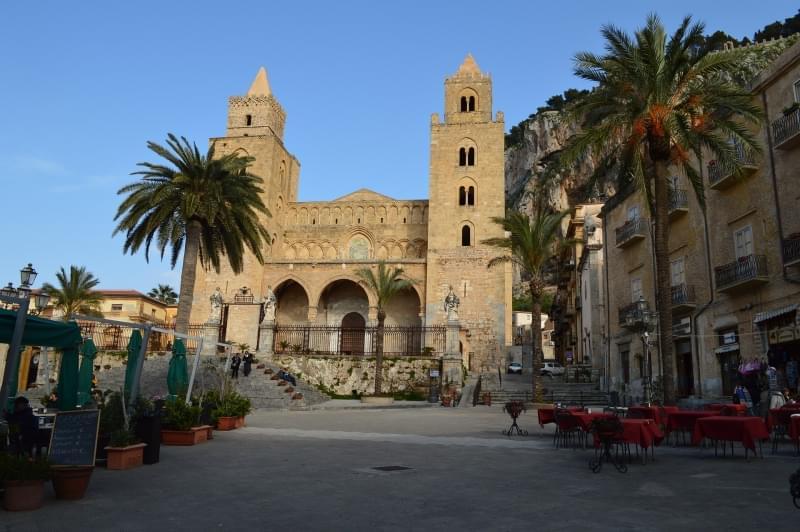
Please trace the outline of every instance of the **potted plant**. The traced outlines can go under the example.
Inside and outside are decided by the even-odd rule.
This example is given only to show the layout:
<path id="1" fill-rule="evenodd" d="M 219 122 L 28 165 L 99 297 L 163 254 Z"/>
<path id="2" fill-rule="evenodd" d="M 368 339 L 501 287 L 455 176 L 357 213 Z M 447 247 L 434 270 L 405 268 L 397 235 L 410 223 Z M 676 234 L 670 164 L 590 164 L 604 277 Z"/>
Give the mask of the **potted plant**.
<path id="1" fill-rule="evenodd" d="M 134 434 L 128 430 L 121 429 L 112 433 L 110 440 L 110 445 L 106 447 L 107 455 L 107 469 L 112 470 L 125 470 L 137 467 L 143 465 L 143 458 L 145 443 L 140 443 Z"/>
<path id="2" fill-rule="evenodd" d="M 94 466 L 52 466 L 52 484 L 57 499 L 68 500 L 78 500 L 83 498 L 88 487 L 94 468 Z"/>
<path id="3" fill-rule="evenodd" d="M 42 506 L 44 495 L 44 484 L 51 476 L 50 464 L 43 460 L 30 460 L 26 457 L 0 453 L 0 479 L 5 490 L 3 498 L 3 506 L 6 511 L 25 511 L 38 509 Z"/>
<path id="4" fill-rule="evenodd" d="M 161 431 L 161 442 L 165 445 L 193 445 L 203 442 L 207 440 L 207 428 L 197 426 L 198 421 L 200 414 L 200 407 L 187 404 L 181 400 L 173 400 L 167 402 L 165 406 L 165 412 L 163 420 L 163 427 Z"/>

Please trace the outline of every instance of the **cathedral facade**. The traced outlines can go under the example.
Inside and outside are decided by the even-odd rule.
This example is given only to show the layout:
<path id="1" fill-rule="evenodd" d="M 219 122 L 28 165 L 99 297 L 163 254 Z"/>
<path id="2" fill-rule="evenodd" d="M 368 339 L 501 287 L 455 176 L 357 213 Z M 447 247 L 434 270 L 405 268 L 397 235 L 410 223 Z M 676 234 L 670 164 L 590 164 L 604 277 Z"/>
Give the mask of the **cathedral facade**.
<path id="1" fill-rule="evenodd" d="M 219 289 L 224 301 L 222 332 L 226 341 L 246 343 L 264 353 L 281 349 L 276 345 L 266 345 L 258 330 L 265 317 L 264 301 L 275 301 L 274 310 L 268 305 L 276 327 L 297 330 L 356 330 L 374 325 L 377 317 L 376 297 L 359 280 L 356 271 L 383 262 L 403 269 L 406 277 L 415 281 L 414 288 L 396 296 L 386 308 L 386 325 L 400 330 L 427 329 L 445 325 L 447 318 L 443 303 L 451 291 L 459 299 L 459 345 L 466 366 L 473 371 L 497 366 L 505 360 L 505 349 L 511 342 L 511 266 L 487 267 L 488 261 L 503 251 L 483 245 L 483 239 L 503 236 L 503 231 L 491 218 L 504 216 L 504 125 L 501 111 L 492 116 L 492 79 L 481 71 L 470 54 L 455 74 L 445 80 L 445 112 L 431 115 L 429 200 L 398 200 L 364 188 L 331 201 L 297 202 L 300 163 L 282 143 L 286 113 L 271 91 L 263 67 L 245 96 L 230 97 L 226 135 L 210 139 L 219 154 L 239 152 L 256 158 L 250 171 L 263 179 L 264 201 L 272 214 L 262 221 L 272 234 L 265 265 L 248 255 L 242 274 L 235 275 L 224 262 L 220 273 L 198 269 L 191 323 L 206 323 L 211 309 L 210 297 Z M 325 351 L 344 349 L 342 339 Z M 269 342 L 286 344 L 271 335 Z M 417 347 L 426 348 L 424 339 Z"/>

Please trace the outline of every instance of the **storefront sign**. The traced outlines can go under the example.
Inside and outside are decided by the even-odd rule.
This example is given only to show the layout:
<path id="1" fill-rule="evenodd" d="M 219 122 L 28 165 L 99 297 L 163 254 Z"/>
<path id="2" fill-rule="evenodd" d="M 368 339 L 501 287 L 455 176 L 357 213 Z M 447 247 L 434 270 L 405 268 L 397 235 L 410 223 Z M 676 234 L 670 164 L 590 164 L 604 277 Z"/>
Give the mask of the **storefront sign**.
<path id="1" fill-rule="evenodd" d="M 732 343 L 734 344 L 729 344 L 721 346 L 715 349 L 715 354 L 719 355 L 731 352 L 739 351 L 739 343 Z"/>

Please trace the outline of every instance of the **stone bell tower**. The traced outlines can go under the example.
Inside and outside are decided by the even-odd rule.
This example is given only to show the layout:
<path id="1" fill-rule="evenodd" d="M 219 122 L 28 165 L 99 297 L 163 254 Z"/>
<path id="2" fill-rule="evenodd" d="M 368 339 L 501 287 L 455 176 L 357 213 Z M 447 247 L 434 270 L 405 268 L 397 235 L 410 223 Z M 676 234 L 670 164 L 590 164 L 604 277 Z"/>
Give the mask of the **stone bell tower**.
<path id="1" fill-rule="evenodd" d="M 504 162 L 504 124 L 502 112 L 492 116 L 492 81 L 490 75 L 482 72 L 471 55 L 467 56 L 456 73 L 445 80 L 445 101 L 444 122 L 440 121 L 438 113 L 432 115 L 430 162 L 426 321 L 428 325 L 445 324 L 446 318 L 442 303 L 451 287 L 460 300 L 459 314 L 463 360 L 470 370 L 492 369 L 504 363 L 505 347 L 511 343 L 511 266 L 503 265 L 487 268 L 489 260 L 502 254 L 502 250 L 481 244 L 484 239 L 503 236 L 503 230 L 491 218 L 505 215 Z"/>

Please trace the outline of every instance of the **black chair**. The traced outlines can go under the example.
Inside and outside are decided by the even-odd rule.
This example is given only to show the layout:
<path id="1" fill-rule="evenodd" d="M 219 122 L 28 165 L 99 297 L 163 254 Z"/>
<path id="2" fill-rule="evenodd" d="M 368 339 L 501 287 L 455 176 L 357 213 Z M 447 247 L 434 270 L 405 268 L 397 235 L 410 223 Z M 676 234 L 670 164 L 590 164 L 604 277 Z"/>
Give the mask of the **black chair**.
<path id="1" fill-rule="evenodd" d="M 603 463 L 611 463 L 619 472 L 623 473 L 627 472 L 626 458 L 629 458 L 629 449 L 623 438 L 623 434 L 624 430 L 621 421 L 616 417 L 594 419 L 589 429 L 599 444 L 595 449 L 595 456 L 589 463 L 589 467 L 594 473 L 598 473 L 602 468 Z"/>
<path id="2" fill-rule="evenodd" d="M 584 442 L 583 434 L 577 419 L 567 410 L 556 410 L 555 414 L 556 432 L 554 436 L 556 448 L 572 445 L 573 449 L 577 448 L 579 442 Z"/>

